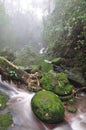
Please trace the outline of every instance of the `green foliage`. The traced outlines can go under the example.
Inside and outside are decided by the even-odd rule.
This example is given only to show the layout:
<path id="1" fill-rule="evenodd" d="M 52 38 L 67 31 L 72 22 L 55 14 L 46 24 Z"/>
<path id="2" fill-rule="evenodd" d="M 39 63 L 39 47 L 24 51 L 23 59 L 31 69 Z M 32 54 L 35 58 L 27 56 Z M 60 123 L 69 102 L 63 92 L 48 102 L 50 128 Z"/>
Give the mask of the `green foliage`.
<path id="1" fill-rule="evenodd" d="M 59 57 L 59 56 L 61 57 L 66 55 L 69 56 L 73 55 L 73 59 L 75 56 L 79 61 L 80 57 L 81 59 L 84 53 L 85 55 L 86 45 L 85 43 L 86 39 L 86 0 L 56 0 L 55 4 L 55 8 L 53 12 L 48 16 L 44 26 L 44 39 L 48 45 L 53 47 L 52 52 L 53 50 L 53 56 Z M 68 50 L 69 48 L 69 52 Z M 81 55 L 78 55 L 79 54 Z"/>
<path id="2" fill-rule="evenodd" d="M 39 91 L 39 93 L 38 91 L 32 99 L 31 102 L 32 109 L 35 115 L 41 120 L 47 123 L 56 123 L 63 120 L 64 118 L 64 107 L 60 99 L 53 93 L 49 91 Z"/>
<path id="3" fill-rule="evenodd" d="M 10 70 L 9 72 L 9 76 L 12 77 L 18 77 L 17 72 L 16 74 L 15 70 Z"/>

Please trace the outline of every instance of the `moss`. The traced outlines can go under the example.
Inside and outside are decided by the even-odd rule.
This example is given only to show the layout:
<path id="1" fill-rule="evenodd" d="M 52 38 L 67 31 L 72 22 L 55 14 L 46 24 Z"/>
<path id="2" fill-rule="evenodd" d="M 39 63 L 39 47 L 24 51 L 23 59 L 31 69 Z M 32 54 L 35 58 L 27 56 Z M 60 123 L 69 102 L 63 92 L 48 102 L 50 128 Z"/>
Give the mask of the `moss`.
<path id="1" fill-rule="evenodd" d="M 53 93 L 49 91 L 39 91 L 39 93 L 38 91 L 32 99 L 31 102 L 32 109 L 35 115 L 41 120 L 47 123 L 56 123 L 63 120 L 64 118 L 64 107 L 60 99 Z"/>
<path id="2" fill-rule="evenodd" d="M 40 78 L 40 83 L 42 87 L 46 90 L 52 90 L 53 88 L 53 82 L 54 82 L 51 74 L 49 73 L 44 73 L 42 76 L 41 80 Z"/>
<path id="3" fill-rule="evenodd" d="M 74 95 L 73 94 L 67 95 L 66 96 L 59 96 L 60 99 L 63 101 L 65 101 L 68 100 L 68 103 L 73 104 L 73 101 L 74 101 L 73 98 Z M 73 100 L 73 101 L 72 101 Z"/>
<path id="4" fill-rule="evenodd" d="M 68 84 L 64 86 L 61 82 L 60 84 L 56 86 L 53 90 L 56 94 L 64 96 L 64 95 L 68 95 L 72 93 L 73 87 L 72 85 Z"/>
<path id="5" fill-rule="evenodd" d="M 72 98 L 68 100 L 69 105 L 70 104 L 74 104 L 75 100 L 76 99 Z"/>
<path id="6" fill-rule="evenodd" d="M 53 69 L 53 65 L 45 62 L 45 60 L 44 62 L 42 58 L 41 62 L 40 60 L 38 64 L 30 65 L 32 69 L 33 72 L 40 71 L 43 73 L 44 72 L 48 72 Z"/>
<path id="7" fill-rule="evenodd" d="M 7 130 L 7 127 L 12 123 L 12 119 L 11 115 L 7 113 L 8 114 L 0 114 L 0 130 Z M 4 95 L 4 94 L 0 92 L 0 110 L 4 109 L 6 105 L 6 103 L 8 99 L 8 97 Z"/>
<path id="8" fill-rule="evenodd" d="M 61 72 L 62 73 L 57 73 L 57 80 L 63 83 L 64 85 L 69 83 L 67 76 L 65 73 Z"/>
<path id="9" fill-rule="evenodd" d="M 12 119 L 11 115 L 7 113 L 8 114 L 0 114 L 0 129 L 6 129 L 8 126 L 12 124 Z"/>
<path id="10" fill-rule="evenodd" d="M 7 130 L 7 128 L 0 128 L 0 130 Z"/>
<path id="11" fill-rule="evenodd" d="M 69 106 L 67 109 L 68 112 L 75 113 L 77 112 L 77 108 L 76 108 Z"/>
<path id="12" fill-rule="evenodd" d="M 39 69 L 39 65 L 31 65 L 32 71 L 32 72 L 36 72 L 39 71 L 40 67 Z"/>
<path id="13" fill-rule="evenodd" d="M 53 65 L 45 62 L 44 61 L 40 63 L 42 64 L 38 65 L 40 66 L 40 70 L 43 72 L 48 72 L 53 69 Z"/>
<path id="14" fill-rule="evenodd" d="M 0 94 L 0 109 L 1 111 L 4 107 L 5 108 L 7 100 L 8 100 L 8 97 L 4 95 L 1 93 Z"/>

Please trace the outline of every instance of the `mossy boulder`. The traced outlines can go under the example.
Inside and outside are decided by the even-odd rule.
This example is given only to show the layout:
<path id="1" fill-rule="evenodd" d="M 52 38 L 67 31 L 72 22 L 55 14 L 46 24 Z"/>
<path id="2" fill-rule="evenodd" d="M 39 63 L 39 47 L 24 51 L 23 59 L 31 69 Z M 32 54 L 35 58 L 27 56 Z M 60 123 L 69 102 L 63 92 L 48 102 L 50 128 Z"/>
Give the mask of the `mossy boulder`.
<path id="1" fill-rule="evenodd" d="M 34 113 L 40 120 L 45 122 L 48 123 L 56 123 L 62 121 L 64 118 L 64 107 L 61 101 L 58 96 L 53 93 L 49 91 L 39 91 L 39 93 L 38 91 L 32 99 L 31 102 L 31 106 Z"/>
<path id="2" fill-rule="evenodd" d="M 43 89 L 44 88 L 45 90 L 49 90 L 52 91 L 53 88 L 55 83 L 53 82 L 55 82 L 53 78 L 52 74 L 48 73 L 43 73 L 42 76 L 41 80 L 40 78 L 40 83 Z"/>
<path id="3" fill-rule="evenodd" d="M 8 129 L 6 128 L 12 124 L 12 119 L 11 115 L 7 113 L 8 114 L 0 114 L 0 130 L 3 130 L 1 129 L 5 130 Z"/>
<path id="4" fill-rule="evenodd" d="M 69 82 L 68 79 L 67 74 L 66 74 L 62 72 L 56 74 L 58 75 L 56 76 L 58 81 L 65 85 L 66 84 L 70 83 Z"/>
<path id="5" fill-rule="evenodd" d="M 69 83 L 67 76 L 65 73 L 61 72 L 62 73 L 57 73 L 56 80 L 57 78 L 57 85 L 54 87 L 53 92 L 59 95 L 60 96 L 66 96 L 72 94 L 73 86 L 70 84 Z M 65 99 L 66 99 L 66 97 L 64 97 Z M 67 96 L 67 100 L 68 98 Z"/>
<path id="6" fill-rule="evenodd" d="M 63 84 L 59 82 L 60 83 L 56 86 L 55 86 L 53 90 L 54 92 L 55 93 L 61 96 L 70 95 L 72 93 L 73 87 L 72 85 L 68 84 L 64 86 Z"/>
<path id="7" fill-rule="evenodd" d="M 0 92 L 0 110 L 4 109 L 6 105 L 6 103 L 8 99 L 9 98 Z"/>

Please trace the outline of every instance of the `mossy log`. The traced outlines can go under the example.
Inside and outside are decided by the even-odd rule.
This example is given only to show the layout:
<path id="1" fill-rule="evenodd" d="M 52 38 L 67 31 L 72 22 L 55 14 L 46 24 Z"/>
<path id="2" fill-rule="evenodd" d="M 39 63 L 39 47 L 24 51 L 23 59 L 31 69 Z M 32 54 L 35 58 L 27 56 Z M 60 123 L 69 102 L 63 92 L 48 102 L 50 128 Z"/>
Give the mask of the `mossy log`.
<path id="1" fill-rule="evenodd" d="M 19 69 L 18 66 L 15 65 L 3 57 L 0 56 L 0 74 L 2 75 L 2 79 L 9 80 L 19 81 L 20 82 L 28 85 L 28 81 L 27 83 L 28 79 L 28 73 L 23 70 Z"/>

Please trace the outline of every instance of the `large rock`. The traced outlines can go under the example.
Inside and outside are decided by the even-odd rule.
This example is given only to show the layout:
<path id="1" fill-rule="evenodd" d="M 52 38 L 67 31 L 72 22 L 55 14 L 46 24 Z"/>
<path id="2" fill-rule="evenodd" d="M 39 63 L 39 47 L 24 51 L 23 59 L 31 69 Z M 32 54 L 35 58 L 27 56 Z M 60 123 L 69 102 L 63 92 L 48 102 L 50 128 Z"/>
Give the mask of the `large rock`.
<path id="1" fill-rule="evenodd" d="M 69 70 L 70 71 L 66 70 L 65 71 L 66 75 L 67 73 L 68 78 L 71 82 L 73 84 L 78 87 L 81 86 L 86 86 L 86 81 L 83 76 L 81 72 L 76 70 L 73 71 Z"/>
<path id="2" fill-rule="evenodd" d="M 57 73 L 57 83 L 55 87 L 53 88 L 53 92 L 61 96 L 66 96 L 71 94 L 73 89 L 73 86 L 69 84 L 69 82 L 66 74 L 61 72 L 62 73 Z"/>
<path id="3" fill-rule="evenodd" d="M 32 109 L 35 115 L 41 120 L 47 123 L 56 123 L 62 121 L 64 118 L 64 107 L 61 101 L 58 96 L 57 96 L 53 93 L 49 91 L 39 91 L 39 93 L 38 91 L 32 99 L 31 102 Z"/>

